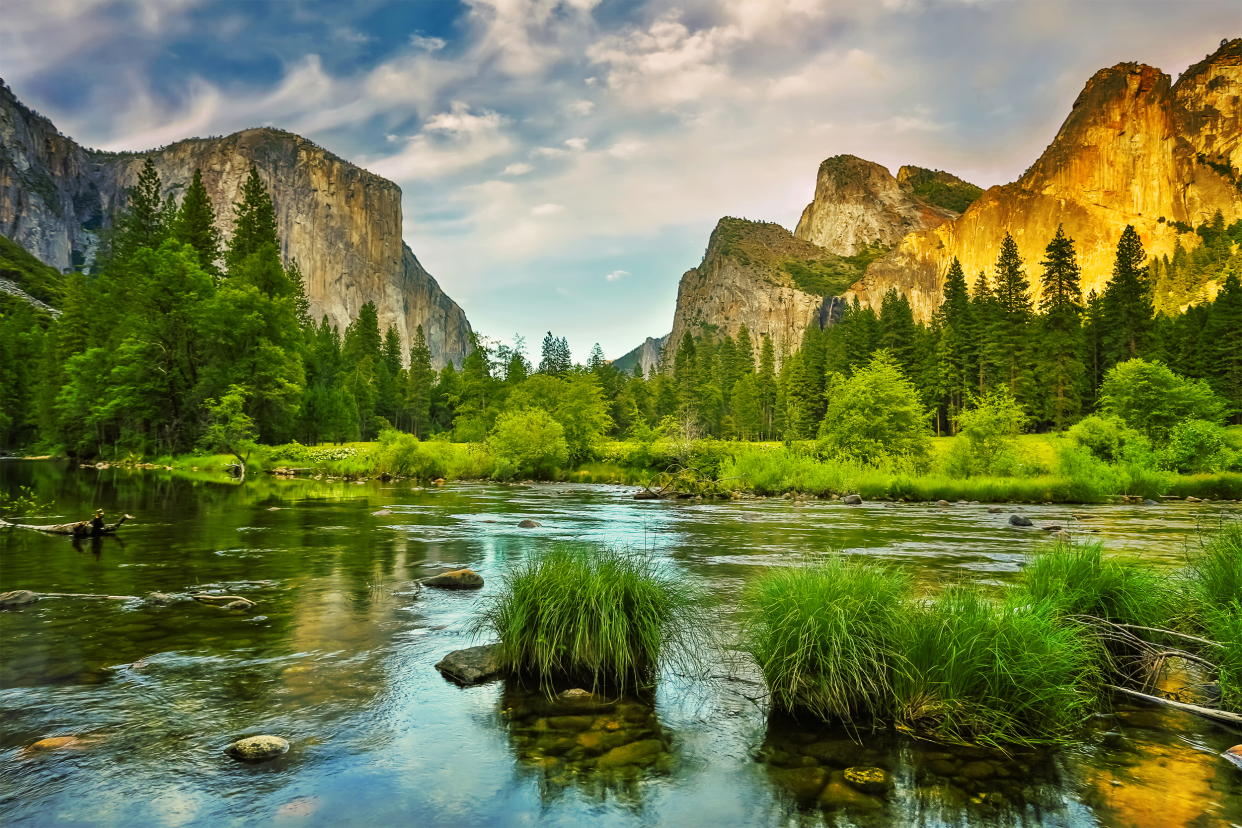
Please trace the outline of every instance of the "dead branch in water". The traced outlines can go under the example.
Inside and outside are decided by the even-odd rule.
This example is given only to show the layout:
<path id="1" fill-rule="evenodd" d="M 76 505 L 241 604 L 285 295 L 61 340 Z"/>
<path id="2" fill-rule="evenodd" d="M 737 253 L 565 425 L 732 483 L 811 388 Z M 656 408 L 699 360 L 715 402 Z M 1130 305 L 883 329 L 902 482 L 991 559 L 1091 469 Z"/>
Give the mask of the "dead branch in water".
<path id="1" fill-rule="evenodd" d="M 1221 722 L 1242 726 L 1242 715 L 1231 713 L 1224 711 L 1171 700 L 1112 685 L 1104 685 L 1109 689 L 1136 698 L 1177 709 Z"/>

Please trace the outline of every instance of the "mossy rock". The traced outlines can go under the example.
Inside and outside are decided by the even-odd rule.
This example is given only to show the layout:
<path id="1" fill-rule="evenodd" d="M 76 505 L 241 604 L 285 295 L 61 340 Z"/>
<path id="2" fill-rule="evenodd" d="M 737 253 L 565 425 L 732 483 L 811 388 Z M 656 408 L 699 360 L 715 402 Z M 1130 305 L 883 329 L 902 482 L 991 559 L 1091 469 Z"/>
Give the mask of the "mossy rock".
<path id="1" fill-rule="evenodd" d="M 657 739 L 647 739 L 614 748 L 599 758 L 598 767 L 603 768 L 613 768 L 637 765 L 649 765 L 656 761 L 663 750 L 663 743 Z"/>
<path id="2" fill-rule="evenodd" d="M 830 775 L 827 783 L 818 798 L 819 804 L 826 808 L 867 812 L 883 809 L 883 801 L 872 795 L 857 790 L 846 781 L 844 771 L 833 771 Z"/>
<path id="3" fill-rule="evenodd" d="M 891 775 L 883 769 L 876 767 L 855 766 L 848 768 L 844 771 L 844 778 L 854 788 L 865 793 L 880 795 L 892 788 L 893 783 Z"/>
<path id="4" fill-rule="evenodd" d="M 273 759 L 287 752 L 291 746 L 288 741 L 279 737 L 267 735 L 260 735 L 239 740 L 228 747 L 225 752 L 238 761 L 257 762 Z"/>
<path id="5" fill-rule="evenodd" d="M 801 768 L 769 768 L 768 775 L 774 785 L 789 792 L 800 802 L 809 802 L 815 800 L 827 784 L 829 777 L 829 771 L 821 767 L 805 767 Z"/>

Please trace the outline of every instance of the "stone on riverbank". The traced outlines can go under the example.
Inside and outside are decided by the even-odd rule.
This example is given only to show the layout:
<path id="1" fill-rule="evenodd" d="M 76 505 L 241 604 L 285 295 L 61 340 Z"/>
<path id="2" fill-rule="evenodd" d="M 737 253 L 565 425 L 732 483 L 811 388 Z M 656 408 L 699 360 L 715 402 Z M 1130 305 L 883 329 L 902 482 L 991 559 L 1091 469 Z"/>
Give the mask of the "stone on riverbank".
<path id="1" fill-rule="evenodd" d="M 1029 518 L 1019 514 L 1011 514 L 1008 520 L 1009 525 L 1017 527 L 1029 527 L 1033 525 Z"/>
<path id="2" fill-rule="evenodd" d="M 239 740 L 228 747 L 225 752 L 236 760 L 254 762 L 270 760 L 284 754 L 288 751 L 290 746 L 289 742 L 282 738 L 269 735 L 260 735 Z"/>
<path id="3" fill-rule="evenodd" d="M 500 660 L 501 652 L 501 644 L 490 644 L 451 652 L 435 666 L 445 677 L 465 686 L 475 685 L 495 680 L 503 677 L 504 673 Z"/>
<path id="4" fill-rule="evenodd" d="M 8 607 L 19 606 L 35 602 L 39 600 L 39 596 L 34 592 L 27 590 L 16 590 L 3 593 L 0 593 L 0 607 Z"/>
<path id="5" fill-rule="evenodd" d="M 422 581 L 425 586 L 446 589 L 470 590 L 482 588 L 485 582 L 482 577 L 468 567 L 439 574 Z"/>
<path id="6" fill-rule="evenodd" d="M 863 501 L 860 495 L 854 494 L 844 496 L 841 500 L 841 502 L 846 505 L 861 505 Z"/>

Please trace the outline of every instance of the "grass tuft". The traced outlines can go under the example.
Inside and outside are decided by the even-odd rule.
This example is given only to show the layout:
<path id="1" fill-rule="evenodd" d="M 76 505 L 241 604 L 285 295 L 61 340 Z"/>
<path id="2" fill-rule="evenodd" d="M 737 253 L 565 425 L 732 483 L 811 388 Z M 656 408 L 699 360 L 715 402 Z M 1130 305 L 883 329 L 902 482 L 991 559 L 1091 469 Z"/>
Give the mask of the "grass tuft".
<path id="1" fill-rule="evenodd" d="M 510 570 L 499 593 L 473 621 L 473 633 L 492 632 L 501 640 L 503 665 L 514 674 L 534 678 L 547 693 L 562 682 L 585 684 L 593 689 L 634 690 L 652 685 L 662 663 L 694 664 L 706 626 L 697 592 L 674 574 L 664 571 L 653 556 L 644 552 L 582 544 L 560 544 L 539 555 L 528 557 Z"/>

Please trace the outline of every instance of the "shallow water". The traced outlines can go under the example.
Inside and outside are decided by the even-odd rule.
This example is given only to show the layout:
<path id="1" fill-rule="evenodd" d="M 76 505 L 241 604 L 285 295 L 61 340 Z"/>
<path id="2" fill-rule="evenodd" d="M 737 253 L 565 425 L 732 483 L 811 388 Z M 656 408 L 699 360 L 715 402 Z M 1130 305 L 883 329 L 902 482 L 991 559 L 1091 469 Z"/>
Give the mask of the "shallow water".
<path id="1" fill-rule="evenodd" d="M 0 530 L 0 589 L 137 596 L 153 592 L 239 594 L 258 603 L 247 613 L 186 601 L 158 608 L 133 600 L 48 599 L 0 614 L 0 817 L 5 825 L 672 825 L 1226 826 L 1242 824 L 1242 774 L 1217 755 L 1242 737 L 1177 712 L 1123 709 L 1087 724 L 1081 746 L 1071 750 L 997 755 L 920 743 L 897 735 L 823 731 L 763 714 L 763 689 L 746 663 L 727 664 L 708 682 L 666 675 L 652 699 L 623 699 L 621 708 L 584 717 L 541 708 L 538 697 L 502 682 L 464 690 L 445 681 L 432 667 L 446 652 L 471 644 L 465 625 L 511 562 L 561 539 L 591 539 L 649 548 L 711 596 L 727 629 L 738 590 L 765 566 L 785 565 L 832 548 L 893 559 L 931 587 L 957 577 L 1004 584 L 1044 533 L 1011 529 L 985 506 L 793 504 L 779 499 L 726 504 L 634 502 L 625 487 L 457 485 L 426 489 L 403 483 L 251 479 L 243 484 L 121 469 L 71 471 L 50 462 L 0 462 L 0 492 L 26 484 L 57 505 L 35 524 L 81 519 L 96 507 L 137 516 L 117 537 L 82 543 L 25 531 Z M 1037 527 L 1056 522 L 1174 568 L 1198 531 L 1221 519 L 1220 505 L 1175 503 L 1158 506 L 1022 506 Z M 859 763 L 888 769 L 894 786 L 876 796 L 798 800 L 808 788 L 840 790 L 839 773 Z M 293 748 L 278 760 L 256 765 L 237 763 L 222 752 L 236 738 L 263 733 L 284 736 Z M 465 564 L 489 579 L 481 593 L 417 592 L 410 581 Z M 598 756 L 612 745 L 632 745 L 646 760 L 616 768 Z M 39 739 L 77 737 L 51 750 L 31 749 Z M 543 528 L 520 529 L 522 518 L 539 520 Z"/>

